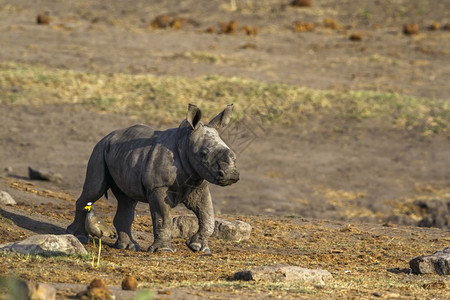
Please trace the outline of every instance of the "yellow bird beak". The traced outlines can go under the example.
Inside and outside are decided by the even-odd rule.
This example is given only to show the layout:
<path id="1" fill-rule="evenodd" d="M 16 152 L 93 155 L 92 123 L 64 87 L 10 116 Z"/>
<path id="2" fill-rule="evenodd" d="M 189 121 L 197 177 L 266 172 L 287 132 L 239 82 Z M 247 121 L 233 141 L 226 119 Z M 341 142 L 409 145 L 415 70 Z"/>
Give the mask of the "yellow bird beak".
<path id="1" fill-rule="evenodd" d="M 91 209 L 91 206 L 89 205 L 87 206 L 85 206 L 84 209 L 88 211 L 89 213 Z"/>

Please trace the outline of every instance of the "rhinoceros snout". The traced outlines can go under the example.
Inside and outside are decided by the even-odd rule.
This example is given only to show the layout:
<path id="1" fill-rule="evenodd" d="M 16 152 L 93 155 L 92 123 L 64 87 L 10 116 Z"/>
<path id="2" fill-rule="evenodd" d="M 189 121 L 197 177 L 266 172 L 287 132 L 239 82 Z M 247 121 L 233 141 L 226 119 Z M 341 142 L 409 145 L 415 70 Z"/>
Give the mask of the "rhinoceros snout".
<path id="1" fill-rule="evenodd" d="M 239 179 L 239 172 L 236 170 L 226 171 L 220 170 L 218 173 L 218 182 L 221 186 L 225 186 L 230 185 L 238 181 Z"/>

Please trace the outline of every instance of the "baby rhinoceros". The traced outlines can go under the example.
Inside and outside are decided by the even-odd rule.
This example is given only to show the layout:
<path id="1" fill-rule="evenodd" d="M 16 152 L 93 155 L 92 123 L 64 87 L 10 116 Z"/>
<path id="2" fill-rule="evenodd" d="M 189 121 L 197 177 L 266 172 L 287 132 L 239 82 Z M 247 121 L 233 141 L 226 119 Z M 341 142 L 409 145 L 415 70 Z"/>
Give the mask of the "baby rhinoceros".
<path id="1" fill-rule="evenodd" d="M 83 242 L 87 242 L 88 234 L 84 227 L 86 215 L 84 208 L 89 201 L 93 203 L 107 193 L 109 188 L 118 200 L 117 210 L 113 222 L 118 235 L 115 248 L 140 250 L 138 243 L 132 238 L 131 229 L 135 214 L 135 208 L 138 201 L 149 203 L 153 226 L 154 242 L 147 250 L 153 252 L 160 250 L 171 252 L 176 251 L 171 242 L 172 219 L 170 209 L 181 203 L 194 212 L 198 219 L 199 229 L 186 243 L 191 250 L 209 253 L 208 239 L 214 231 L 214 215 L 211 197 L 207 182 L 223 186 L 233 184 L 239 180 L 239 173 L 235 165 L 236 155 L 219 136 L 218 130 L 227 126 L 230 121 L 233 108 L 232 104 L 215 117 L 207 124 L 201 122 L 201 110 L 191 103 L 188 108 L 187 116 L 178 127 L 162 131 L 157 131 L 146 125 L 136 125 L 125 129 L 114 131 L 99 141 L 94 148 L 88 163 L 85 181 L 82 192 L 76 203 L 75 218 L 72 224 L 68 226 L 67 231 L 75 235 Z"/>

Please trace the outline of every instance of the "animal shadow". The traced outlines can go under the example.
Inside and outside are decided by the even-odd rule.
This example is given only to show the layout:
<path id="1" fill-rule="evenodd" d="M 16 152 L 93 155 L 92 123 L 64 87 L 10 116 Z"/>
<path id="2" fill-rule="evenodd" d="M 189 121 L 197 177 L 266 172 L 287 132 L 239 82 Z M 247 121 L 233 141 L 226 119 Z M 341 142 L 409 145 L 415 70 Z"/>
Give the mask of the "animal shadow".
<path id="1" fill-rule="evenodd" d="M 35 220 L 29 217 L 0 208 L 0 215 L 5 218 L 10 220 L 16 225 L 25 229 L 29 230 L 38 234 L 65 234 L 66 232 L 65 228 L 59 226 L 54 224 Z"/>

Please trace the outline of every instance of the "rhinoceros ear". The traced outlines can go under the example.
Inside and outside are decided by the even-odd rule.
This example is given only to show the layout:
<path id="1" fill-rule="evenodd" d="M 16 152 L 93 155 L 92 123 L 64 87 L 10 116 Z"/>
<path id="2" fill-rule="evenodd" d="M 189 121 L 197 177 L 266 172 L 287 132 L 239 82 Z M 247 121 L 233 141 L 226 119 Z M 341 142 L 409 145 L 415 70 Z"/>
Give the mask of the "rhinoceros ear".
<path id="1" fill-rule="evenodd" d="M 197 128 L 201 118 L 201 111 L 196 105 L 190 104 L 189 103 L 186 119 L 187 121 L 193 129 L 196 129 Z"/>
<path id="2" fill-rule="evenodd" d="M 217 129 L 221 129 L 226 127 L 229 123 L 231 119 L 233 108 L 233 104 L 229 104 L 223 111 L 211 120 L 208 124 L 208 125 Z"/>

